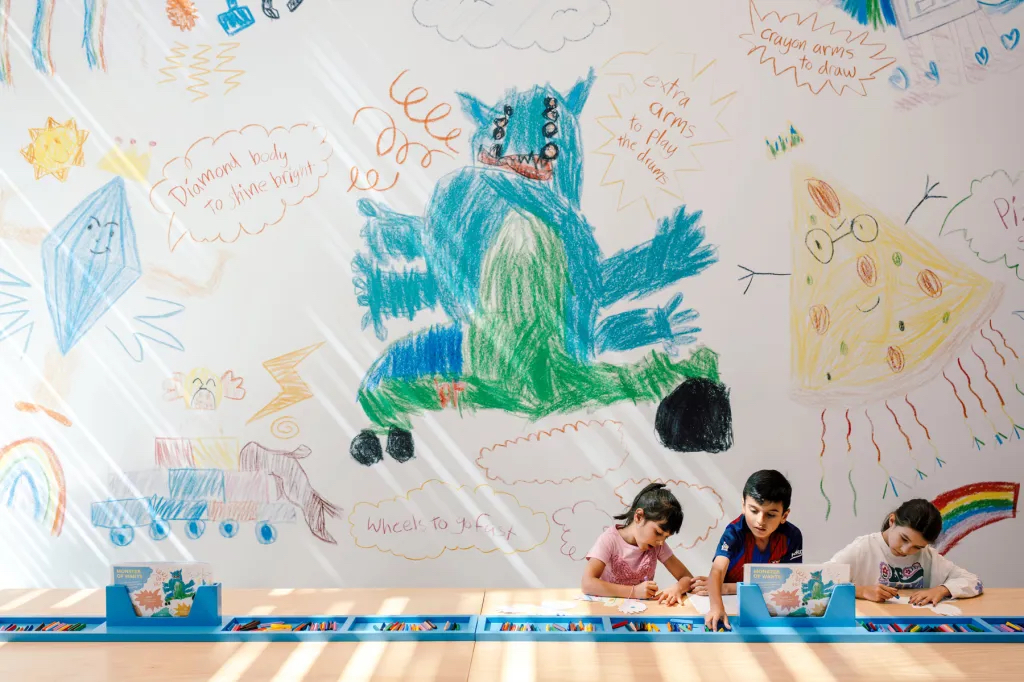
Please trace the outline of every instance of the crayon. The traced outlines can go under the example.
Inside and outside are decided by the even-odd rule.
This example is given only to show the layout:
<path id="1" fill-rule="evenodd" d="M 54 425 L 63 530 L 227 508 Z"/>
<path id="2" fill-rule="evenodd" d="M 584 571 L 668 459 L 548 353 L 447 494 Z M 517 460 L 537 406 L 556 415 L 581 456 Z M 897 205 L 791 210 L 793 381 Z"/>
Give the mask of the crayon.
<path id="1" fill-rule="evenodd" d="M 1024 632 L 1024 628 L 1014 623 L 1007 621 L 1005 625 L 1017 632 Z"/>
<path id="2" fill-rule="evenodd" d="M 619 621 L 613 624 L 613 629 L 617 629 L 621 627 L 623 627 L 627 625 L 627 621 L 623 620 L 624 621 Z"/>
<path id="3" fill-rule="evenodd" d="M 938 629 L 943 632 L 950 633 L 956 632 L 955 631 L 950 625 L 946 624 L 939 624 Z"/>

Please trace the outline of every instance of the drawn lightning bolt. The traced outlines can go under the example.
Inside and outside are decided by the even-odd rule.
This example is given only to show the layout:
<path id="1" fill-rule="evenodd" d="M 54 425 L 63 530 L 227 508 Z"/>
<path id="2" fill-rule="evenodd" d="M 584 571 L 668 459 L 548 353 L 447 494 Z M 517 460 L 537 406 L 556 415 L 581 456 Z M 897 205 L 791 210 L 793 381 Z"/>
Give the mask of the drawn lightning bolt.
<path id="1" fill-rule="evenodd" d="M 322 342 L 291 352 L 264 362 L 263 366 L 280 386 L 282 390 L 277 396 L 246 422 L 249 423 L 266 416 L 285 409 L 297 403 L 313 397 L 313 393 L 302 379 L 296 368 L 303 360 L 326 342 Z"/>

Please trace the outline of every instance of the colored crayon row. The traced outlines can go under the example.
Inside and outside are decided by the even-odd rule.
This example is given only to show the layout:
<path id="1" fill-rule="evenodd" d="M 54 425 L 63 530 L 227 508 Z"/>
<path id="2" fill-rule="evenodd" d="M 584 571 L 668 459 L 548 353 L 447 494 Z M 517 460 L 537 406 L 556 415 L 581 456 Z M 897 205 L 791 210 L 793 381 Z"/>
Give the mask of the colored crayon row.
<path id="1" fill-rule="evenodd" d="M 262 623 L 258 620 L 253 620 L 243 624 L 237 624 L 232 627 L 230 631 L 235 632 L 257 632 L 280 631 L 290 631 L 294 632 L 305 631 L 333 631 L 337 630 L 337 624 L 335 621 L 323 622 L 314 622 L 310 621 L 301 623 L 296 625 L 279 622 Z"/>
<path id="2" fill-rule="evenodd" d="M 623 620 L 613 624 L 613 630 L 618 629 L 623 627 L 632 632 L 661 632 L 660 627 L 652 623 L 637 623 L 630 621 Z M 668 632 L 693 632 L 693 624 L 688 622 L 674 621 L 668 621 L 666 625 Z"/>
<path id="3" fill-rule="evenodd" d="M 10 624 L 1 630 L 3 632 L 25 632 L 29 631 L 52 632 L 72 632 L 84 630 L 87 624 L 83 623 L 64 623 L 56 621 L 48 624 L 42 623 L 38 625 L 22 625 Z"/>
<path id="4" fill-rule="evenodd" d="M 584 624 L 582 620 L 577 623 L 569 622 L 567 626 L 556 624 L 546 624 L 543 629 L 548 632 L 595 632 L 594 624 L 588 623 Z M 521 624 L 517 625 L 510 622 L 505 622 L 500 626 L 500 631 L 510 631 L 514 632 L 523 631 L 539 631 L 538 627 L 533 624 Z"/>
<path id="5" fill-rule="evenodd" d="M 1024 633 L 1024 627 L 1008 621 L 1004 624 L 993 624 L 993 627 L 1003 632 L 1012 633 Z"/>
<path id="6" fill-rule="evenodd" d="M 432 631 L 440 628 L 427 619 L 421 623 L 407 623 L 400 621 L 396 621 L 392 623 L 384 623 L 373 628 L 380 631 L 396 632 L 407 631 Z M 443 631 L 453 631 L 459 629 L 459 623 L 447 621 L 440 629 Z"/>
<path id="7" fill-rule="evenodd" d="M 941 624 L 936 626 L 922 625 L 918 624 L 901 626 L 898 624 L 877 624 L 865 622 L 861 625 L 866 629 L 871 632 L 904 633 L 935 633 L 939 632 L 948 633 L 967 633 L 976 632 L 983 633 L 985 630 L 972 624 Z"/>

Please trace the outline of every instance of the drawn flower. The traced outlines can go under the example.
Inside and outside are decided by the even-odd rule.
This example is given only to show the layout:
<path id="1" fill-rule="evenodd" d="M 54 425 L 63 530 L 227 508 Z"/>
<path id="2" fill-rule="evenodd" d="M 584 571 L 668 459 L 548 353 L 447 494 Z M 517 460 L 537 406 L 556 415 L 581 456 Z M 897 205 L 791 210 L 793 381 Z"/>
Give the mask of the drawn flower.
<path id="1" fill-rule="evenodd" d="M 778 590 L 771 595 L 771 601 L 775 603 L 780 609 L 790 609 L 795 608 L 800 605 L 801 601 L 796 589 L 792 590 Z"/>
<path id="2" fill-rule="evenodd" d="M 166 13 L 171 24 L 183 31 L 189 31 L 195 27 L 198 13 L 191 0 L 167 0 L 166 7 Z"/>
<path id="3" fill-rule="evenodd" d="M 163 599 L 159 592 L 155 590 L 142 590 L 135 594 L 136 602 L 140 608 L 150 610 L 160 608 L 163 604 Z"/>
<path id="4" fill-rule="evenodd" d="M 191 605 L 185 602 L 180 602 L 176 604 L 173 610 L 173 615 L 176 617 L 184 617 L 189 616 Z"/>

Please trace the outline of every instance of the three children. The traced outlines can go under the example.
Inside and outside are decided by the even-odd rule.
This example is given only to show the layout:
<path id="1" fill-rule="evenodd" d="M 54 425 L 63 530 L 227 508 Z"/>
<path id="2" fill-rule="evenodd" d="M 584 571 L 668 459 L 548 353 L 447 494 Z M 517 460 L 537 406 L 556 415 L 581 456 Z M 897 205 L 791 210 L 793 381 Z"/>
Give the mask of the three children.
<path id="1" fill-rule="evenodd" d="M 803 563 L 802 532 L 788 520 L 793 487 L 778 470 L 761 470 L 751 475 L 743 486 L 743 513 L 728 525 L 718 543 L 709 576 L 695 577 L 665 542 L 682 527 L 684 510 L 664 484 L 652 483 L 639 492 L 628 511 L 613 518 L 626 522 L 606 528 L 588 554 L 582 584 L 584 594 L 656 600 L 669 605 L 681 603 L 684 594 L 710 595 L 710 609 L 704 621 L 712 629 L 729 626 L 722 595 L 736 593 L 736 583 L 741 582 L 746 563 Z M 850 565 L 857 598 L 883 602 L 897 595 L 900 589 L 920 590 L 910 597 L 911 604 L 939 603 L 942 599 L 977 597 L 984 589 L 978 577 L 956 565 L 930 547 L 942 530 L 942 515 L 928 499 L 909 500 L 887 516 L 880 532 L 859 537 L 834 555 L 830 562 Z M 662 591 L 653 579 L 659 560 L 677 581 Z"/>

